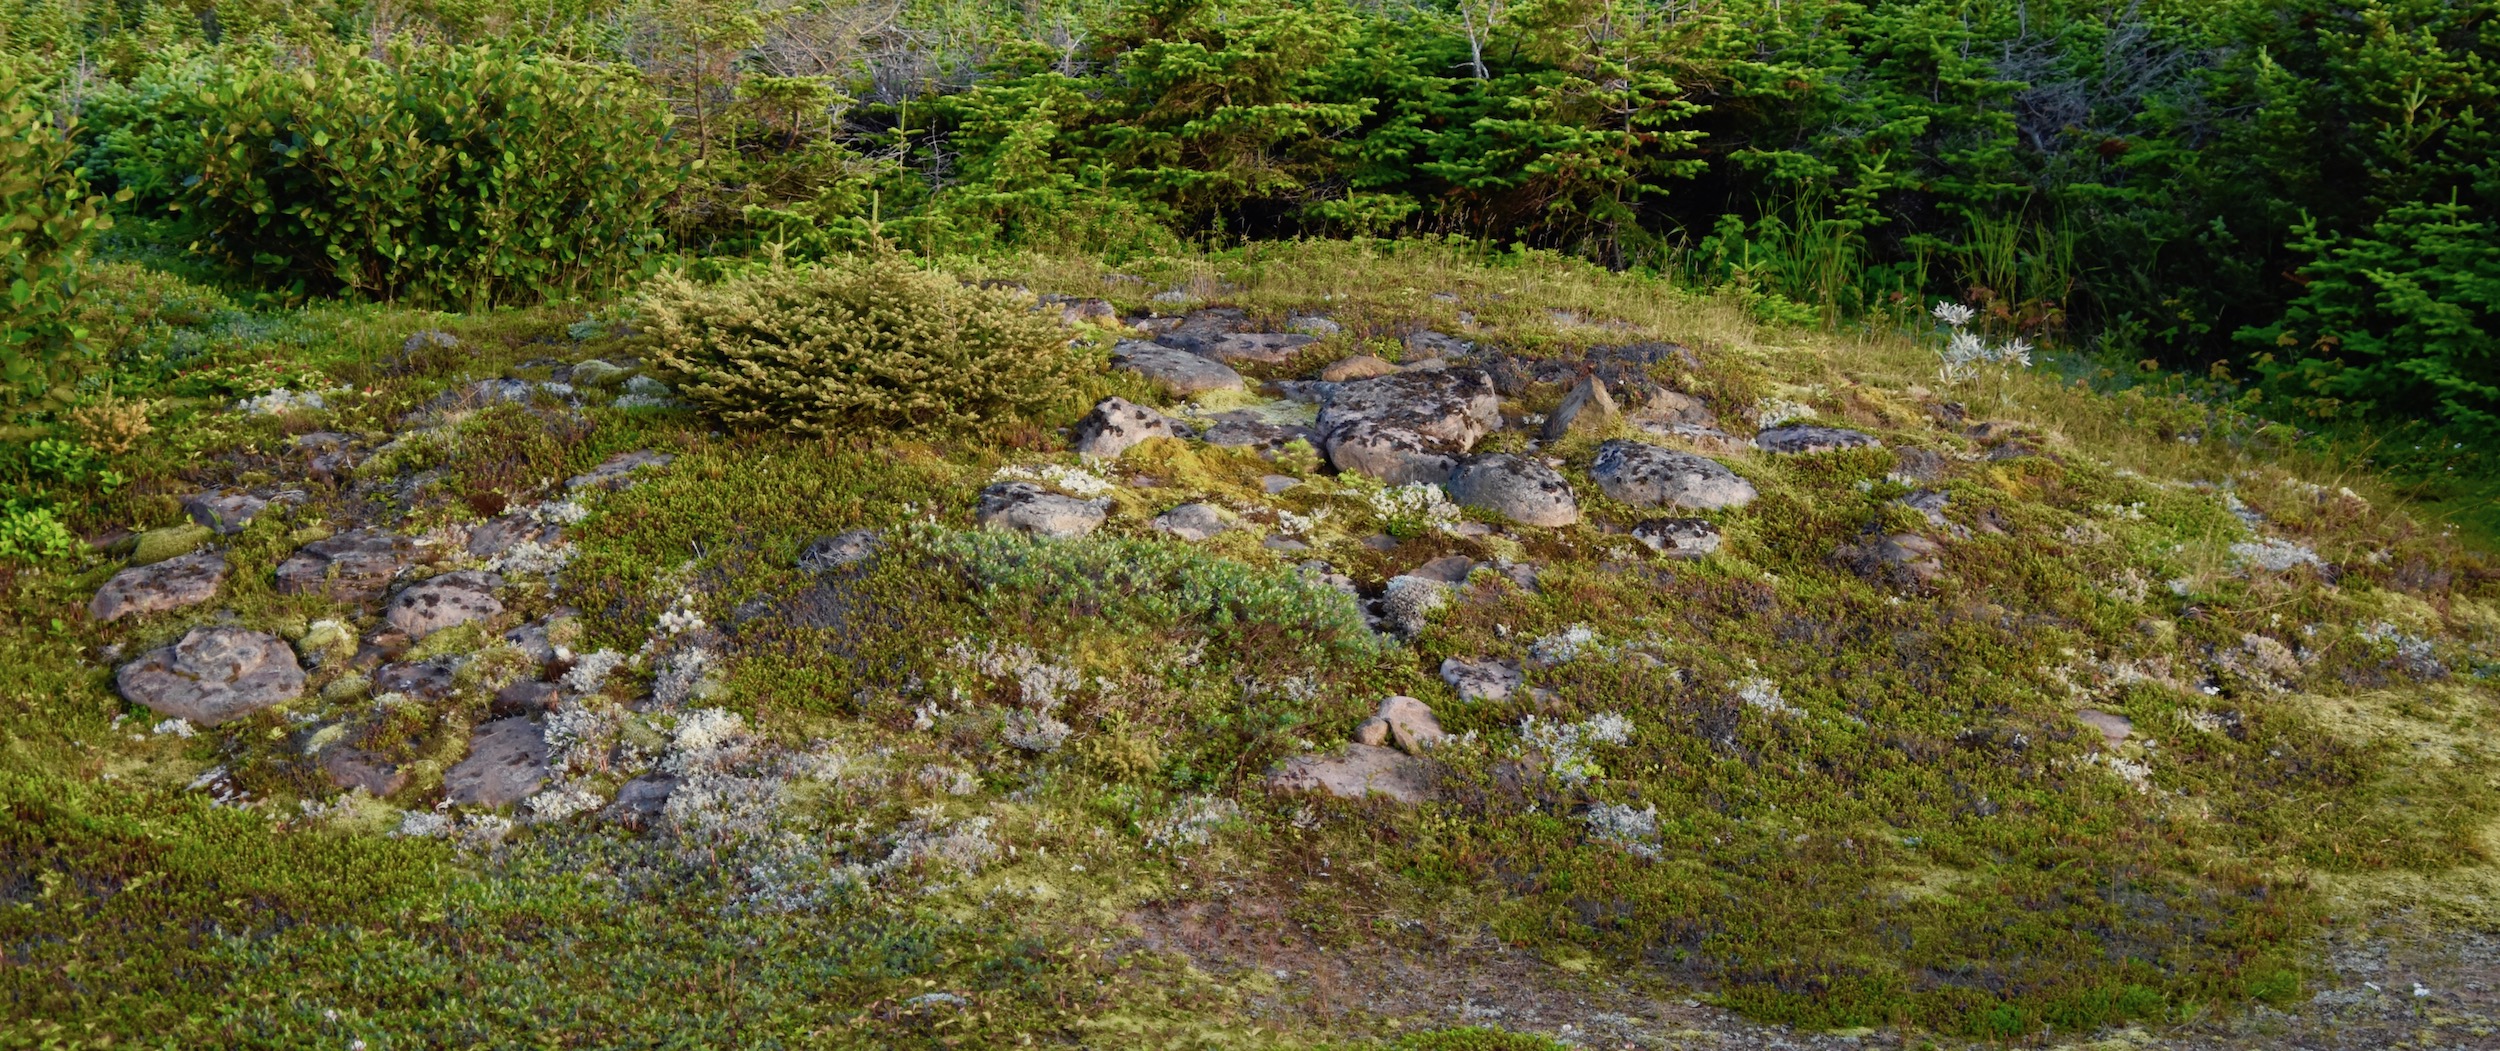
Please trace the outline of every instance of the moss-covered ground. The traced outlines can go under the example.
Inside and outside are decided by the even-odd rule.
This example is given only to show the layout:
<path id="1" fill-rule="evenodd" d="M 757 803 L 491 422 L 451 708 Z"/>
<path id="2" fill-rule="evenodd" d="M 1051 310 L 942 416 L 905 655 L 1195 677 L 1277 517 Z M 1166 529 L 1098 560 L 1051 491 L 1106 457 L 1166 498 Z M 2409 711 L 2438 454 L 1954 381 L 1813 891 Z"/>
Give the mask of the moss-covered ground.
<path id="1" fill-rule="evenodd" d="M 1159 440 L 1089 466 L 1047 425 L 940 436 L 726 433 L 686 410 L 521 404 L 449 413 L 418 435 L 408 416 L 466 381 L 633 353 L 630 336 L 574 307 L 454 317 L 371 306 L 256 315 L 160 275 L 127 282 L 128 302 L 198 305 L 126 320 L 138 336 L 201 354 L 70 522 L 96 550 L 0 579 L 0 1045 L 15 1047 L 1548 1047 L 1312 982 L 1309 971 L 1192 950 L 1208 922 L 1256 928 L 1258 944 L 1361 961 L 1489 947 L 1537 963 L 1533 984 L 1717 1004 L 1753 1023 L 1940 1042 L 2072 1040 L 2127 1024 L 2157 1029 L 2311 997 L 2325 932 L 2400 913 L 2442 930 L 2494 928 L 2500 572 L 2461 510 L 2412 500 L 2324 449 L 2215 404 L 2017 369 L 1944 384 L 1925 335 L 1758 328 L 1740 305 L 1543 256 L 1482 260 L 1440 245 L 1281 245 L 1125 265 L 1040 257 L 966 265 L 966 274 L 1148 311 L 1172 287 L 1270 319 L 1325 313 L 1344 330 L 1261 376 L 1293 376 L 1426 327 L 1536 358 L 1652 339 L 1689 345 L 1699 363 L 1653 367 L 1741 436 L 1766 414 L 1864 430 L 1886 447 L 1803 456 L 1720 450 L 1762 497 L 1711 517 L 1726 539 L 1710 558 L 1669 561 L 1624 535 L 1650 513 L 1608 501 L 1585 474 L 1601 433 L 1550 443 L 1587 516 L 1566 529 L 1430 529 L 1310 459 Z M 584 497 L 571 563 L 489 625 L 429 637 L 415 655 L 473 655 L 447 699 L 385 702 L 334 661 L 299 701 L 184 737 L 113 691 L 112 660 L 222 620 L 302 639 L 352 607 L 274 589 L 272 569 L 298 545 L 393 507 L 400 532 L 459 531 L 624 451 L 677 455 L 630 489 Z M 409 835 L 513 664 L 494 634 L 562 606 L 580 611 L 571 648 L 631 653 L 687 616 L 735 631 L 700 687 L 700 708 L 734 712 L 752 743 L 663 827 L 450 813 L 439 835 Z M 309 491 L 225 543 L 233 570 L 214 603 L 97 625 L 85 604 L 123 563 L 112 540 L 182 521 L 182 494 L 285 480 Z M 1382 696 L 1423 697 L 1453 734 L 1437 799 L 1417 807 L 1272 794 L 1262 778 L 1281 758 L 1342 740 Z M 1081 469 L 1112 485 L 1110 523 L 1081 540 L 1037 541 L 973 529 L 974 494 L 1006 468 Z M 1410 641 L 1376 636 L 1342 594 L 1295 569 L 1316 557 L 1365 586 L 1450 553 L 1535 569 L 1535 584 L 1485 568 Z M 384 799 L 332 789 L 305 753 L 303 728 L 374 710 L 360 740 L 409 764 L 408 784 Z M 633 772 L 603 757 L 690 749 L 694 715 L 616 708 L 576 783 L 602 793 Z M 1904 531 L 1939 540 L 1941 572 L 1916 582 L 1856 572 L 1836 549 Z M 1522 660 L 1531 690 L 1463 704 L 1437 674 L 1446 658 Z M 344 481 L 305 480 L 291 438 L 322 429 L 385 448 Z M 1192 499 L 1225 505 L 1245 526 L 1198 545 L 1156 533 L 1147 520 Z M 829 575 L 795 568 L 809 540 L 862 527 L 881 532 L 877 557 Z M 327 391 L 325 409 L 255 416 L 227 406 L 274 388 Z M 1627 1021 L 1543 1037 L 1675 1047 L 1676 1036 Z M 1132 378 L 1104 374 L 1090 391 L 1173 405 Z M 617 702 L 651 690 L 657 662 L 602 687 Z M 1903 450 L 1939 453 L 1933 479 L 1903 480 Z M 1900 502 L 1917 488 L 1948 495 L 1939 521 Z M 416 329 L 449 331 L 459 349 L 401 348 Z M 1551 386 L 1509 399 L 1513 416 L 1553 407 Z M 1068 736 L 1047 751 L 1013 743 L 1054 721 Z"/>

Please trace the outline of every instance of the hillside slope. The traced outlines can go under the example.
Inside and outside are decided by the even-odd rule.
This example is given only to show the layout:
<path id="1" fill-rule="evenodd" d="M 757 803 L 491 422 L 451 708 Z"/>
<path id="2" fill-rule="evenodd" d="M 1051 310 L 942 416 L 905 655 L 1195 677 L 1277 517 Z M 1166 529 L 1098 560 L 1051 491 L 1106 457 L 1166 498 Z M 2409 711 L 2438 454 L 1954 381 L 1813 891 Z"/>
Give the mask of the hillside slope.
<path id="1" fill-rule="evenodd" d="M 1438 245 L 1273 245 L 1131 269 L 1039 257 L 966 275 L 1042 292 L 1095 362 L 1060 430 L 1010 425 L 948 435 L 724 429 L 686 407 L 626 313 L 441 316 L 372 307 L 214 320 L 224 384 L 156 408 L 137 481 L 98 496 L 94 554 L 8 577 L 0 984 L 13 1046 L 418 1046 L 530 1040 L 564 1046 L 1511 1046 L 1475 1024 L 1596 1047 L 2107 1040 L 2126 1046 L 2374 1046 L 2490 1040 L 2500 571 L 2477 545 L 2360 476 L 2284 451 L 2278 429 L 2212 406 L 1976 358 L 1940 374 L 1943 333 L 1837 337 L 1752 325 L 1741 305 L 1541 255 L 1485 264 Z"/>

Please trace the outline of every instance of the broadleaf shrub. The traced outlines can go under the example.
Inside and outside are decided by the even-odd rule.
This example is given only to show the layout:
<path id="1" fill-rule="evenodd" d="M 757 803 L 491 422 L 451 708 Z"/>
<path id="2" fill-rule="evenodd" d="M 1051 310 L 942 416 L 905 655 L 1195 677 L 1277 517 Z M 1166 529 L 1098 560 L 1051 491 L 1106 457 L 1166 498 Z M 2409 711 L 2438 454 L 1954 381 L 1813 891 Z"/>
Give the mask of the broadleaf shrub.
<path id="1" fill-rule="evenodd" d="M 67 164 L 72 151 L 66 122 L 57 122 L 33 83 L 10 61 L 0 60 L 0 400 L 12 406 L 61 403 L 91 360 L 73 316 L 86 240 L 93 231 L 110 226 L 103 198 L 87 194 L 84 182 Z"/>
<path id="2" fill-rule="evenodd" d="M 897 254 L 882 252 L 802 267 L 774 267 L 706 286 L 674 273 L 656 277 L 639 296 L 640 329 L 659 374 L 696 406 L 730 425 L 824 434 L 855 428 L 946 429 L 1017 418 L 1066 401 L 1096 364 L 1093 352 L 1074 344 L 1052 317 L 1035 312 L 1024 293 L 969 286 L 944 273 L 921 270 Z"/>
<path id="3" fill-rule="evenodd" d="M 333 48 L 292 69 L 258 58 L 225 68 L 204 93 L 207 126 L 197 179 L 182 203 L 209 230 L 209 245 L 234 265 L 309 291 L 475 306 L 519 302 L 592 289 L 632 271 L 657 243 L 656 207 L 676 187 L 681 171 L 666 107 L 632 78 L 612 70 L 498 44 L 446 49 L 397 49 L 388 62 Z"/>

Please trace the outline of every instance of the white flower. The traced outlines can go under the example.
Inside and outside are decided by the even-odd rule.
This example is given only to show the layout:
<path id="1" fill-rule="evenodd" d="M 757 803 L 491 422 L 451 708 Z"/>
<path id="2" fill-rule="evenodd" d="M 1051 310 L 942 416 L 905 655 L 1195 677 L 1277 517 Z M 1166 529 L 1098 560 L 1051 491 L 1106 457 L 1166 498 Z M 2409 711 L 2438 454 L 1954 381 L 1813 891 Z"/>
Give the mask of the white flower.
<path id="1" fill-rule="evenodd" d="M 1998 357 L 2000 361 L 2011 362 L 2027 367 L 2032 365 L 2031 353 L 2034 348 L 2026 339 L 2016 338 L 1999 348 Z"/>
<path id="2" fill-rule="evenodd" d="M 1957 329 L 1968 324 L 1976 315 L 1976 311 L 1968 306 L 1947 301 L 1938 301 L 1931 312 L 1940 321 Z"/>

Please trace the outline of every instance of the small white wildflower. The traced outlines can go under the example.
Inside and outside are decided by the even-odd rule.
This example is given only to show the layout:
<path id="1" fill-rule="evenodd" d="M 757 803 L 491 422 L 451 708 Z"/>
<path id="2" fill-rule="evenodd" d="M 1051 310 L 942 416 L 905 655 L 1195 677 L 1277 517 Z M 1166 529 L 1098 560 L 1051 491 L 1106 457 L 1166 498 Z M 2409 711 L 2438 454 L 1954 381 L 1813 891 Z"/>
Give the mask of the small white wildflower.
<path id="1" fill-rule="evenodd" d="M 1975 309 L 1965 305 L 1948 301 L 1938 301 L 1930 311 L 1940 321 L 1957 329 L 1965 326 L 1977 316 Z"/>

